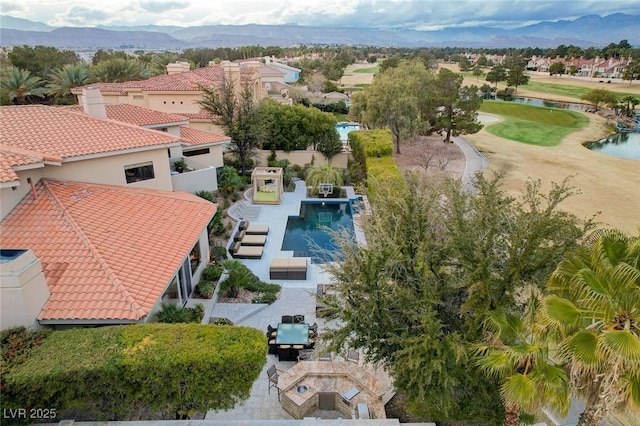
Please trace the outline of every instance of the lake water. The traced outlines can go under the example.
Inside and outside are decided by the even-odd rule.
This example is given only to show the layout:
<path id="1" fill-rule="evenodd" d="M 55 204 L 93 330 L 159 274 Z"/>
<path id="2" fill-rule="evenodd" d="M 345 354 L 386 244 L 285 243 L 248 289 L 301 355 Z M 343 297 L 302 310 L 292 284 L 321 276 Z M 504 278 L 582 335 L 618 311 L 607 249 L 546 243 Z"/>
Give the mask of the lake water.
<path id="1" fill-rule="evenodd" d="M 640 160 L 640 132 L 636 131 L 637 132 L 620 132 L 599 141 L 586 143 L 584 146 L 592 150 L 608 155 L 624 158 Z"/>

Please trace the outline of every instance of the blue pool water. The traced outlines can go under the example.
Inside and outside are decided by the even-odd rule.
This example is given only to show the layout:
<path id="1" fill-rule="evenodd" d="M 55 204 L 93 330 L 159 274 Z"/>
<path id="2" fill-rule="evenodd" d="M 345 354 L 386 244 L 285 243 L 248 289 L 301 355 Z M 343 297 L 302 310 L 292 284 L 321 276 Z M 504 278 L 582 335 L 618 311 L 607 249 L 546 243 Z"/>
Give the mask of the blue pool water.
<path id="1" fill-rule="evenodd" d="M 348 133 L 355 130 L 361 130 L 361 128 L 359 124 L 344 123 L 340 123 L 336 125 L 336 129 L 338 132 L 340 136 L 340 140 L 344 142 L 348 141 Z"/>
<path id="2" fill-rule="evenodd" d="M 331 256 L 318 252 L 318 248 L 325 249 L 335 253 L 339 248 L 327 229 L 341 232 L 346 231 L 351 235 L 355 235 L 353 224 L 351 204 L 344 201 L 302 201 L 299 216 L 289 216 L 282 245 L 282 251 L 294 251 L 294 257 L 311 257 L 312 263 L 323 263 L 329 260 Z"/>

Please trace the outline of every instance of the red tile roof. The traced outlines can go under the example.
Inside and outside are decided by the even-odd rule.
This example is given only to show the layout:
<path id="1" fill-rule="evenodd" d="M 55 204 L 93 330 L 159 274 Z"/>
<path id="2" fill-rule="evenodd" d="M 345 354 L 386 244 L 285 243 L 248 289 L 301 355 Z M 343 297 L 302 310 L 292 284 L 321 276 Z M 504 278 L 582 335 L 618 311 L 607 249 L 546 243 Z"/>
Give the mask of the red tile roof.
<path id="1" fill-rule="evenodd" d="M 131 124 L 138 126 L 149 126 L 176 123 L 181 123 L 188 122 L 188 118 L 182 115 L 162 112 L 147 108 L 128 104 L 109 104 L 105 106 L 106 113 L 108 118 L 114 120 Z M 84 113 L 83 107 L 78 105 L 63 108 L 75 112 Z"/>
<path id="2" fill-rule="evenodd" d="M 178 142 L 178 138 L 170 134 L 120 122 L 93 117 L 82 113 L 78 113 L 59 108 L 40 105 L 14 106 L 2 107 L 0 111 L 0 132 L 3 144 L 43 153 L 45 155 L 56 156 L 64 159 L 78 156 L 91 155 L 138 148 L 168 145 Z"/>
<path id="3" fill-rule="evenodd" d="M 98 320 L 137 321 L 146 317 L 216 211 L 215 205 L 192 194 L 136 188 L 43 179 L 36 184 L 37 200 L 29 193 L 1 223 L 3 247 L 31 248 L 40 259 L 51 295 L 39 315 L 38 320 Z"/>
<path id="4" fill-rule="evenodd" d="M 13 167 L 41 163 L 48 161 L 60 162 L 63 160 L 58 157 L 48 156 L 48 155 L 3 144 L 0 144 L 0 183 L 15 182 L 19 181 L 18 177 L 13 168 Z"/>
<path id="5" fill-rule="evenodd" d="M 222 143 L 230 141 L 230 137 L 223 135 L 218 135 L 211 133 L 191 128 L 184 126 L 180 126 L 180 133 L 181 137 L 185 140 L 191 145 L 199 145 L 215 143 Z"/>

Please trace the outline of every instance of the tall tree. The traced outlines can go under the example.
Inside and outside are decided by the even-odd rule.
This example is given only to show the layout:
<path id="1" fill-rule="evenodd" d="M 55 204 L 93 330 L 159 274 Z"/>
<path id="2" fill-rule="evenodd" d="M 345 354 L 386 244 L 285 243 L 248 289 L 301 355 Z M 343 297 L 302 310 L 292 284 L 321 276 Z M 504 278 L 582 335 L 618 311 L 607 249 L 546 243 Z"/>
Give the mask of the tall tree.
<path id="1" fill-rule="evenodd" d="M 594 107 L 597 112 L 603 105 L 608 106 L 613 106 L 617 104 L 617 95 L 613 92 L 609 91 L 605 89 L 593 89 L 581 97 L 581 99 L 591 103 Z"/>
<path id="2" fill-rule="evenodd" d="M 492 424 L 504 420 L 504 410 L 499 402 L 497 381 L 486 379 L 469 358 L 468 347 L 482 338 L 481 324 L 488 313 L 514 310 L 517 298 L 526 288 L 543 286 L 553 267 L 584 233 L 576 218 L 558 210 L 558 204 L 572 192 L 564 184 L 558 185 L 547 194 L 541 194 L 536 183 L 529 186 L 523 199 L 517 200 L 506 195 L 500 188 L 500 176 L 491 180 L 477 176 L 477 195 L 462 191 L 459 182 L 446 178 L 440 183 L 420 181 L 417 177 L 410 177 L 405 187 L 379 187 L 371 197 L 372 213 L 363 224 L 368 246 L 359 248 L 353 241 L 338 238 L 343 249 L 343 261 L 329 264 L 327 269 L 336 283 L 338 297 L 324 301 L 329 307 L 327 313 L 340 320 L 341 327 L 324 332 L 333 348 L 341 351 L 346 347 L 363 348 L 367 359 L 384 364 L 393 376 L 396 388 L 406 396 L 411 412 L 427 419 L 457 421 L 473 419 L 477 423 Z"/>
<path id="3" fill-rule="evenodd" d="M 254 96 L 251 81 L 247 80 L 235 81 L 231 76 L 225 76 L 221 86 L 200 86 L 203 93 L 202 99 L 198 103 L 203 109 L 211 114 L 213 123 L 222 127 L 226 135 L 231 138 L 229 150 L 238 158 L 242 175 L 245 175 L 250 161 L 255 154 L 255 150 L 260 144 L 264 137 L 264 128 L 260 119 L 259 106 Z"/>
<path id="4" fill-rule="evenodd" d="M 640 79 L 640 58 L 635 58 L 628 63 L 625 67 L 623 71 L 622 78 L 624 80 L 629 80 L 630 86 L 634 80 Z"/>
<path id="5" fill-rule="evenodd" d="M 555 62 L 550 65 L 548 70 L 550 75 L 552 76 L 556 74 L 561 75 L 565 73 L 565 66 L 563 62 Z"/>
<path id="6" fill-rule="evenodd" d="M 18 68 L 14 66 L 3 70 L 0 86 L 3 92 L 8 94 L 9 99 L 19 105 L 23 105 L 27 103 L 27 98 L 32 96 L 44 98 L 46 91 L 43 80 L 39 77 L 32 75 L 30 71 Z"/>
<path id="7" fill-rule="evenodd" d="M 389 68 L 375 76 L 372 84 L 366 88 L 364 97 L 353 98 L 353 103 L 364 101 L 366 107 L 363 114 L 363 121 L 372 127 L 386 127 L 390 129 L 395 143 L 397 153 L 399 154 L 402 139 L 407 136 L 413 136 L 417 130 L 421 128 L 423 124 L 420 115 L 421 94 L 426 92 L 426 87 L 432 79 L 432 73 L 424 65 L 423 61 L 416 60 L 412 61 L 403 61 L 396 67 Z M 355 110 L 360 108 L 357 104 Z"/>
<path id="8" fill-rule="evenodd" d="M 474 86 L 462 86 L 463 77 L 443 67 L 439 72 L 436 80 L 430 88 L 429 101 L 433 110 L 437 111 L 433 129 L 437 131 L 446 131 L 445 143 L 451 142 L 451 136 L 474 133 L 478 132 L 483 127 L 477 120 L 477 112 L 482 103 L 482 98 L 477 95 L 478 88 Z"/>
<path id="9" fill-rule="evenodd" d="M 496 65 L 486 74 L 486 81 L 488 81 L 495 84 L 495 87 L 497 87 L 498 82 L 505 81 L 506 77 L 506 72 L 505 68 L 501 65 Z"/>
<path id="10" fill-rule="evenodd" d="M 54 47 L 41 45 L 33 47 L 25 45 L 23 46 L 16 46 L 8 53 L 8 57 L 12 65 L 21 69 L 28 70 L 31 75 L 39 77 L 45 80 L 51 71 L 67 64 L 73 64 L 81 62 L 80 57 L 72 51 L 66 50 L 59 50 Z"/>
<path id="11" fill-rule="evenodd" d="M 68 64 L 51 72 L 47 86 L 48 91 L 50 95 L 63 100 L 73 98 L 71 91 L 72 88 L 84 85 L 90 82 L 89 75 L 89 68 L 87 64 L 83 63 L 77 64 Z"/>
<path id="12" fill-rule="evenodd" d="M 530 77 L 524 74 L 524 68 L 520 66 L 517 66 L 510 69 L 507 74 L 506 81 L 508 86 L 514 87 L 517 92 L 518 85 L 519 86 L 528 84 Z"/>
<path id="13" fill-rule="evenodd" d="M 553 273 L 547 285 L 548 294 L 543 301 L 543 312 L 548 326 L 561 337 L 559 353 L 562 361 L 567 363 L 574 389 L 585 401 L 585 409 L 578 422 L 578 426 L 598 426 L 606 414 L 621 405 L 630 403 L 640 408 L 640 236 L 630 237 L 617 230 L 603 230 L 593 234 L 584 247 L 566 256 Z"/>

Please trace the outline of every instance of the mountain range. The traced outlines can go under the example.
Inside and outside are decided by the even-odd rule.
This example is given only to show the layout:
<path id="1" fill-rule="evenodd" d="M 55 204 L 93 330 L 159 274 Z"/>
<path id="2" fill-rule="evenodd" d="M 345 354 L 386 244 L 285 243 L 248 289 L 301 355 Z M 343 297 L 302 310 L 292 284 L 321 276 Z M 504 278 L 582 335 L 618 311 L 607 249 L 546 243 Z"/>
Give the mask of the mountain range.
<path id="1" fill-rule="evenodd" d="M 435 31 L 421 31 L 409 29 L 381 29 L 357 27 L 334 28 L 291 25 L 215 25 L 186 27 L 153 25 L 124 27 L 52 27 L 45 24 L 4 15 L 0 15 L 0 42 L 3 46 L 20 45 L 43 45 L 66 49 L 126 48 L 168 50 L 196 48 L 237 47 L 251 45 L 273 46 L 316 45 L 337 45 L 399 47 L 453 47 L 516 48 L 531 47 L 554 48 L 562 44 L 583 47 L 600 47 L 626 39 L 633 46 L 640 46 L 640 16 L 618 13 L 602 17 L 595 15 L 584 16 L 572 21 L 550 21 L 512 29 L 502 29 L 482 26 L 449 28 Z"/>

